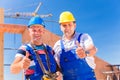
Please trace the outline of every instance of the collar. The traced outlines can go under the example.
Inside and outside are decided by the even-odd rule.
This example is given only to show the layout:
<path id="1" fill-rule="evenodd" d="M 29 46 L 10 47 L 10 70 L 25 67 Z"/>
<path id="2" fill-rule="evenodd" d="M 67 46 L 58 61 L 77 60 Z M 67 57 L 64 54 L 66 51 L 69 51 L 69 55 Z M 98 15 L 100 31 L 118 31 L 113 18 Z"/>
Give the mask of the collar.
<path id="1" fill-rule="evenodd" d="M 65 35 L 62 36 L 62 40 L 65 41 L 70 41 L 75 38 L 77 34 L 76 32 L 75 32 L 71 39 L 71 40 L 67 40 L 65 39 Z"/>

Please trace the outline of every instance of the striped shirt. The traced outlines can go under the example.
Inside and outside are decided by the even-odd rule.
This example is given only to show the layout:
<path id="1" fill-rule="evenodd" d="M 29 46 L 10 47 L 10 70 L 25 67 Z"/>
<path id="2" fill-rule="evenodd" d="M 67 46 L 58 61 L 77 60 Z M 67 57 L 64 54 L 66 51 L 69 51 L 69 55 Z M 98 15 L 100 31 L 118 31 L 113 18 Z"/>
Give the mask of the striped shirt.
<path id="1" fill-rule="evenodd" d="M 28 68 L 25 72 L 25 74 L 30 75 L 28 74 L 33 74 L 34 73 L 33 69 L 35 68 L 35 63 L 32 56 L 31 57 L 31 53 L 29 57 L 29 58 L 31 61 L 29 68 L 29 70 Z M 25 57 L 26 53 L 26 50 L 27 46 L 26 45 L 22 45 L 18 50 L 15 56 L 16 57 Z M 46 54 L 45 50 L 44 49 L 43 45 L 37 45 L 39 46 L 35 46 L 35 48 L 37 51 L 37 52 L 39 55 Z M 28 45 L 31 47 L 31 45 L 29 43 Z M 52 50 L 52 48 L 50 47 L 51 52 Z M 41 59 L 42 59 L 42 58 L 41 57 Z"/>

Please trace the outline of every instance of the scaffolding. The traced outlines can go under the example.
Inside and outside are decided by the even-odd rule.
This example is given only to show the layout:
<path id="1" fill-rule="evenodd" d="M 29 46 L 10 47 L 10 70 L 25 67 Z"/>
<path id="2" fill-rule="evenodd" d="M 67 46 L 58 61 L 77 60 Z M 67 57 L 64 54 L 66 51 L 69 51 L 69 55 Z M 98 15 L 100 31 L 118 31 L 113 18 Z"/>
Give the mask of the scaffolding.
<path id="1" fill-rule="evenodd" d="M 102 73 L 106 76 L 106 80 L 120 80 L 120 67 L 119 69 L 120 65 L 118 64 L 116 65 L 108 65 L 106 66 L 111 68 L 111 71 L 105 71 Z"/>

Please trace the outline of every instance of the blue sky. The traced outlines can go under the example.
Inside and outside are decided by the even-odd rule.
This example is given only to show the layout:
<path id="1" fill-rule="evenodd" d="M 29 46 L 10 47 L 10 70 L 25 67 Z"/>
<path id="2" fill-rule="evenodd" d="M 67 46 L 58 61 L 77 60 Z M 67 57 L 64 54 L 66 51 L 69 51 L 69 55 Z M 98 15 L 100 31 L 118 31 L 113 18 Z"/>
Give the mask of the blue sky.
<path id="1" fill-rule="evenodd" d="M 78 0 L 71 1 L 59 0 L 50 0 L 52 1 L 46 0 L 22 0 L 18 1 L 14 0 L 11 1 L 7 0 L 0 0 L 0 7 L 1 7 L 5 9 L 5 13 L 13 12 L 33 12 L 37 6 L 38 3 L 41 2 L 43 3 L 39 10 L 38 14 L 47 14 L 52 13 L 53 15 L 54 16 L 47 18 L 43 18 L 46 20 L 51 20 L 58 21 L 59 14 L 63 11 L 71 11 L 74 15 L 76 19 L 77 23 L 77 32 L 89 33 L 92 37 L 96 46 L 98 47 L 98 51 L 97 56 L 105 60 L 106 61 L 114 64 L 115 63 L 120 63 L 118 57 L 119 59 L 120 47 L 120 35 L 119 37 L 120 31 L 119 32 L 120 24 L 120 1 L 118 0 Z M 46 22 L 47 29 L 56 34 L 60 35 L 62 34 L 60 30 L 59 29 L 59 25 L 56 23 L 50 22 Z M 5 18 L 5 23 L 23 24 L 27 25 L 28 20 L 23 20 L 15 19 Z M 28 6 L 32 4 L 36 4 L 32 6 Z M 13 10 L 8 10 L 11 9 Z"/>
<path id="2" fill-rule="evenodd" d="M 44 20 L 51 20 L 58 21 L 59 15 L 62 11 L 71 11 L 74 15 L 76 19 L 77 23 L 77 26 L 76 31 L 81 33 L 86 33 L 90 34 L 93 39 L 94 43 L 98 49 L 98 51 L 96 55 L 97 56 L 102 59 L 112 64 L 120 64 L 120 58 L 119 60 L 120 54 L 120 28 L 120 0 L 68 0 L 28 0 L 0 0 L 0 7 L 4 8 L 5 9 L 5 13 L 14 12 L 32 12 L 34 11 L 38 3 L 41 2 L 43 3 L 39 10 L 38 14 L 45 14 L 52 13 L 53 15 L 52 17 L 44 18 Z M 62 34 L 57 23 L 51 22 L 45 22 L 46 26 L 47 26 L 46 28 L 52 32 L 58 35 L 62 35 Z M 5 18 L 5 23 L 23 24 L 27 25 L 28 21 L 26 20 L 24 20 Z M 25 6 L 30 5 L 34 3 L 36 5 L 27 7 Z M 7 10 L 11 8 L 13 9 L 11 10 Z"/>

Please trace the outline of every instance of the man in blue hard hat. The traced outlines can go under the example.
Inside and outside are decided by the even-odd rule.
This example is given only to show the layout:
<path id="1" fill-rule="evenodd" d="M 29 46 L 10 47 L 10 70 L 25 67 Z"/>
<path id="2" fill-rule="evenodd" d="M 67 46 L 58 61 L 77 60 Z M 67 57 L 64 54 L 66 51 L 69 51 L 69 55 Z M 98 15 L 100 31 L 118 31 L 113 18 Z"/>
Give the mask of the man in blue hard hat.
<path id="1" fill-rule="evenodd" d="M 30 43 L 22 45 L 17 51 L 16 56 L 15 54 L 15 59 L 11 65 L 11 72 L 15 74 L 19 73 L 22 70 L 24 70 L 25 75 L 25 79 L 28 80 L 60 80 L 60 76 L 56 75 L 60 72 L 57 72 L 57 66 L 55 60 L 53 56 L 53 52 L 52 48 L 48 45 L 43 43 L 42 39 L 43 35 L 45 32 L 45 26 L 44 21 L 38 16 L 34 16 L 36 17 L 32 17 L 29 22 L 28 27 L 29 34 L 31 39 Z M 52 77 L 56 77 L 54 79 L 50 79 L 48 75 L 46 76 L 48 77 L 44 76 L 46 74 L 43 68 L 41 67 L 44 67 L 47 72 L 48 70 L 48 73 L 53 74 Z M 38 57 L 42 60 L 40 61 L 43 61 L 39 63 L 40 60 L 38 60 L 37 55 L 38 53 Z M 42 63 L 43 65 L 44 66 L 39 65 Z"/>

